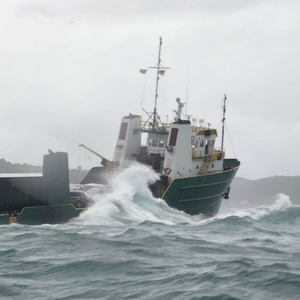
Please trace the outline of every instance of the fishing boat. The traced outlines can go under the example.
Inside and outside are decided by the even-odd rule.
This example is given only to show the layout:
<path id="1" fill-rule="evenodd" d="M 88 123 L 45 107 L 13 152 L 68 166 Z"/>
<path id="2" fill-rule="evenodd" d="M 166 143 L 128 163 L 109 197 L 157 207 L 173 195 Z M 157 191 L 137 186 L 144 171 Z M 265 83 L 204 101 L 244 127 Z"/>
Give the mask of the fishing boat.
<path id="1" fill-rule="evenodd" d="M 225 159 L 224 138 L 224 132 L 226 105 L 226 94 L 223 100 L 223 119 L 221 147 L 215 147 L 217 135 L 217 130 L 205 126 L 201 123 L 197 126 L 191 122 L 190 117 L 183 114 L 184 103 L 178 97 L 176 100 L 177 106 L 174 120 L 170 123 L 163 123 L 157 111 L 158 90 L 159 80 L 167 68 L 161 65 L 161 56 L 162 38 L 159 42 L 158 63 L 153 67 L 156 71 L 156 86 L 153 112 L 149 114 L 147 121 L 142 121 L 141 115 L 130 114 L 122 118 L 118 137 L 114 153 L 113 160 L 109 160 L 83 145 L 81 145 L 102 158 L 102 166 L 92 168 L 81 183 L 84 184 L 93 182 L 104 183 L 106 175 L 118 172 L 128 167 L 134 161 L 147 165 L 160 174 L 160 179 L 150 186 L 153 195 L 162 199 L 171 207 L 185 212 L 191 215 L 201 214 L 212 217 L 218 213 L 223 198 L 229 198 L 230 185 L 236 174 L 241 162 L 236 158 Z M 142 134 L 146 134 L 146 144 L 142 146 Z M 145 73 L 148 69 L 142 69 L 141 73 Z"/>

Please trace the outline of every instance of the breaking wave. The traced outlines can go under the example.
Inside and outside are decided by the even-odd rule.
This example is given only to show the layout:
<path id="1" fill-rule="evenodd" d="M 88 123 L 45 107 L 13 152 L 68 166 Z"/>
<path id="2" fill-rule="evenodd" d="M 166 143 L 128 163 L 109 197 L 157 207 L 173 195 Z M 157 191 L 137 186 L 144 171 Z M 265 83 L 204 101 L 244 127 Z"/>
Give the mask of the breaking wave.
<path id="1" fill-rule="evenodd" d="M 111 189 L 109 192 L 97 197 L 94 205 L 91 207 L 79 217 L 80 222 L 85 224 L 104 225 L 124 225 L 137 224 L 149 221 L 156 223 L 163 223 L 167 225 L 183 224 L 184 223 L 197 225 L 198 224 L 209 224 L 215 222 L 235 222 L 243 220 L 256 221 L 264 220 L 277 222 L 277 221 L 296 218 L 299 213 L 299 207 L 293 205 L 291 201 L 287 195 L 281 194 L 277 195 L 274 205 L 268 206 L 264 205 L 249 209 L 241 209 L 231 213 L 225 214 L 220 214 L 213 218 L 207 219 L 202 216 L 191 216 L 170 207 L 161 199 L 154 198 L 147 185 L 158 179 L 158 175 L 152 170 L 146 166 L 137 164 L 133 164 L 110 181 Z"/>
<path id="2" fill-rule="evenodd" d="M 203 225 L 212 226 L 222 226 L 226 230 L 233 230 L 236 232 L 249 229 L 262 230 L 264 229 L 274 231 L 278 230 L 278 226 L 275 225 L 280 223 L 280 227 L 293 225 L 296 223 L 300 225 L 300 207 L 296 205 L 293 205 L 288 195 L 282 194 L 278 194 L 273 205 L 267 206 L 263 205 L 259 206 L 249 209 L 241 209 L 231 213 L 224 214 L 220 214 L 215 217 L 211 219 L 208 219 L 202 222 Z"/>
<path id="3" fill-rule="evenodd" d="M 258 220 L 261 219 L 266 216 L 271 215 L 275 215 L 279 213 L 284 212 L 292 208 L 296 208 L 299 206 L 294 206 L 288 196 L 284 194 L 278 194 L 275 199 L 275 203 L 273 205 L 269 206 L 262 205 L 260 206 L 248 209 L 241 209 L 236 211 L 232 213 L 219 215 L 219 216 L 215 218 L 226 218 L 232 216 L 236 216 L 241 218 L 246 217 L 248 217 L 254 220 Z"/>
<path id="4" fill-rule="evenodd" d="M 111 191 L 96 198 L 95 204 L 79 216 L 80 220 L 89 224 L 100 224 L 111 225 L 116 224 L 120 225 L 125 224 L 140 223 L 145 221 L 149 221 L 157 223 L 173 224 L 182 223 L 189 223 L 193 222 L 193 218 L 183 212 L 174 209 L 170 207 L 161 199 L 154 198 L 147 185 L 154 182 L 159 178 L 157 174 L 146 166 L 137 164 L 133 164 L 110 181 Z"/>

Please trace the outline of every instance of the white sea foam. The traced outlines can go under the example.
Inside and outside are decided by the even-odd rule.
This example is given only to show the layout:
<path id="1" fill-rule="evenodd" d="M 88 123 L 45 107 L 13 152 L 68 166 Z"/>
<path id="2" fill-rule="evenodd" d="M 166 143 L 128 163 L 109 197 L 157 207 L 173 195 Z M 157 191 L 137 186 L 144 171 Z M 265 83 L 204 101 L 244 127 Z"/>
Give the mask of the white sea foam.
<path id="1" fill-rule="evenodd" d="M 79 220 L 85 224 L 94 225 L 116 225 L 137 224 L 146 221 L 168 224 L 168 225 L 184 223 L 193 224 L 206 224 L 215 220 L 224 219 L 231 216 L 245 217 L 249 217 L 256 220 L 277 211 L 283 211 L 292 206 L 292 203 L 287 195 L 278 194 L 274 204 L 270 206 L 261 206 L 249 209 L 242 209 L 226 214 L 222 213 L 211 219 L 205 219 L 201 216 L 191 216 L 170 207 L 161 199 L 154 198 L 148 187 L 148 183 L 151 183 L 158 179 L 158 175 L 152 170 L 146 166 L 135 163 L 112 179 L 110 183 L 111 187 L 110 191 L 97 197 L 94 205 L 80 215 Z"/>
<path id="2" fill-rule="evenodd" d="M 158 175 L 146 166 L 137 164 L 133 164 L 127 169 L 122 172 L 112 179 L 111 184 L 111 191 L 98 197 L 94 205 L 85 212 L 81 214 L 79 218 L 82 222 L 90 224 L 107 224 L 105 225 L 140 223 L 146 221 L 169 224 L 188 223 L 192 223 L 196 219 L 182 212 L 169 207 L 162 199 L 157 199 L 153 197 L 151 192 L 148 187 L 148 183 L 151 183 L 158 179 Z"/>
<path id="3" fill-rule="evenodd" d="M 241 209 L 231 213 L 223 214 L 219 214 L 216 218 L 221 219 L 228 218 L 226 217 L 232 216 L 245 217 L 249 217 L 256 220 L 261 218 L 267 215 L 269 215 L 275 212 L 284 211 L 293 206 L 293 205 L 288 195 L 282 194 L 278 194 L 275 199 L 275 203 L 273 205 L 269 206 L 264 206 L 264 205 L 253 208 L 247 209 Z"/>

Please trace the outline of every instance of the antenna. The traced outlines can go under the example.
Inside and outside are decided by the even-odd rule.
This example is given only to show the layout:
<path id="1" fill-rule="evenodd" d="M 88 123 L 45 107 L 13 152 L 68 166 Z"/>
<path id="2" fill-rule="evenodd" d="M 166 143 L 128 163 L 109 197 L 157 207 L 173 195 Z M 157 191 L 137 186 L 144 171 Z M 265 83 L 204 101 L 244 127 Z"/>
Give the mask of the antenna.
<path id="1" fill-rule="evenodd" d="M 185 115 L 187 115 L 187 111 L 188 97 L 188 70 L 187 68 L 186 75 L 186 104 L 185 111 Z"/>
<path id="2" fill-rule="evenodd" d="M 155 102 L 153 116 L 153 130 L 155 129 L 156 119 L 156 114 L 157 114 L 156 110 L 157 104 L 158 92 L 159 76 L 160 67 L 161 57 L 161 53 L 162 39 L 160 36 L 159 49 L 158 57 L 157 72 L 156 86 L 155 97 Z"/>
<path id="3" fill-rule="evenodd" d="M 223 152 L 224 138 L 224 134 L 225 120 L 226 106 L 226 102 L 227 98 L 225 93 L 223 101 L 223 113 L 222 124 L 223 122 L 222 129 L 222 135 L 221 148 L 221 152 Z"/>
<path id="4" fill-rule="evenodd" d="M 166 69 L 170 69 L 170 68 L 162 66 L 161 63 L 161 53 L 162 39 L 160 36 L 159 43 L 158 62 L 156 66 L 152 67 L 147 67 L 149 68 L 147 69 L 152 68 L 157 70 L 156 84 L 155 93 L 155 98 L 154 109 L 152 114 L 149 118 L 148 120 L 152 117 L 153 122 L 152 125 L 152 130 L 155 130 L 157 119 L 160 120 L 159 116 L 157 114 L 157 107 L 158 91 L 159 79 L 159 75 L 164 75 Z"/>

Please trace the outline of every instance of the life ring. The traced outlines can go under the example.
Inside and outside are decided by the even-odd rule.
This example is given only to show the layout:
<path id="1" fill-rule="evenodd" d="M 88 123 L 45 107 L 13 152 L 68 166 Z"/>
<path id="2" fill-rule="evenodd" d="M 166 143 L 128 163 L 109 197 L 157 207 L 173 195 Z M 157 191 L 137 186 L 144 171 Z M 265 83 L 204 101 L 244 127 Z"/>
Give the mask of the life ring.
<path id="1" fill-rule="evenodd" d="M 164 171 L 166 175 L 169 175 L 171 171 L 171 170 L 168 166 L 167 169 L 166 167 Z"/>
<path id="2" fill-rule="evenodd" d="M 119 166 L 119 161 L 114 161 L 114 166 L 117 167 Z"/>

